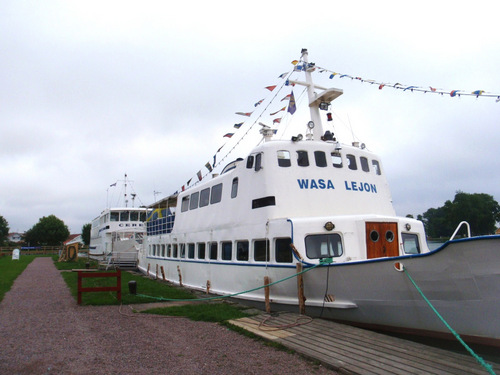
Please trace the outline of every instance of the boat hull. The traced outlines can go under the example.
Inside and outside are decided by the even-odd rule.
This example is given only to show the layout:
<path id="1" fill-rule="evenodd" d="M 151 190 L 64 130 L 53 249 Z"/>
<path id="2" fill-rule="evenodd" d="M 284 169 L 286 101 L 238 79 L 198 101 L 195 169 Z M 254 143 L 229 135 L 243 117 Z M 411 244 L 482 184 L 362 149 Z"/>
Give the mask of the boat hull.
<path id="1" fill-rule="evenodd" d="M 366 326 L 408 332 L 417 332 L 442 336 L 449 335 L 449 330 L 425 300 L 411 281 L 410 277 L 444 320 L 459 334 L 475 342 L 500 346 L 500 236 L 486 236 L 448 242 L 440 248 L 425 254 L 340 263 L 318 266 L 303 274 L 306 314 Z M 239 265 L 235 263 L 214 262 L 209 264 L 184 260 L 161 261 L 148 257 L 139 267 L 144 272 L 162 277 L 156 265 L 162 266 L 167 280 L 204 291 L 209 280 L 210 291 L 217 294 L 230 295 L 262 286 L 266 275 L 272 283 L 296 274 L 295 267 L 268 265 Z M 270 286 L 270 301 L 273 309 L 289 309 L 298 304 L 296 278 L 292 278 Z M 235 296 L 235 297 L 262 303 L 265 297 L 264 288 Z M 396 262 L 404 265 L 405 272 L 395 269 Z"/>

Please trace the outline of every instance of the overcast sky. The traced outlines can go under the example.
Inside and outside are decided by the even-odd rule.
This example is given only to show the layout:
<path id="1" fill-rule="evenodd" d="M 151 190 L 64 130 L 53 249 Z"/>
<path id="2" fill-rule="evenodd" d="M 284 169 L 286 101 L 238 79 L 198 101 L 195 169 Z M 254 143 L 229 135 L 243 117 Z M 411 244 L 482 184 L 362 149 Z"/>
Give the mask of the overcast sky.
<path id="1" fill-rule="evenodd" d="M 291 61 L 299 58 L 302 47 L 309 49 L 309 60 L 333 71 L 383 82 L 471 92 L 479 89 L 500 94 L 500 36 L 495 1 L 313 1 L 196 1 L 180 2 L 154 1 L 37 1 L 1 0 L 0 7 L 0 214 L 8 221 L 11 231 L 28 231 L 41 217 L 54 214 L 65 222 L 72 233 L 77 233 L 109 204 L 116 205 L 121 189 L 108 187 L 128 174 L 137 197 L 135 205 L 148 203 L 174 192 L 194 176 L 228 139 L 222 135 L 235 131 L 232 124 L 245 120 L 234 113 L 252 111 L 254 103 L 270 95 L 263 87 L 283 83 L 277 76 L 292 69 Z M 316 74 L 317 83 L 343 89 L 345 94 L 333 102 L 335 132 L 344 144 L 358 139 L 382 158 L 398 215 L 420 214 L 453 198 L 457 190 L 472 193 L 488 193 L 500 200 L 499 118 L 500 104 L 495 98 L 428 94 L 379 87 L 355 80 Z M 230 141 L 235 141 L 251 123 L 249 119 Z M 229 155 L 229 161 L 248 152 L 244 148 Z"/>

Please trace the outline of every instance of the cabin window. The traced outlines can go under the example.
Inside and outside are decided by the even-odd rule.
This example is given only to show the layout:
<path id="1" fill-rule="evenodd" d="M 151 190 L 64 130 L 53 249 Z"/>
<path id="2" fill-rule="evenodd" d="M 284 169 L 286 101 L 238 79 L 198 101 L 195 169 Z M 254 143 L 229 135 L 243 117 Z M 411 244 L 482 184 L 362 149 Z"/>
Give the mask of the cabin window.
<path id="1" fill-rule="evenodd" d="M 369 167 L 369 163 L 367 158 L 365 157 L 360 157 L 361 168 L 364 172 L 368 172 L 370 171 Z"/>
<path id="2" fill-rule="evenodd" d="M 254 155 L 250 155 L 247 157 L 246 168 L 248 169 L 252 169 L 254 164 Z"/>
<path id="3" fill-rule="evenodd" d="M 130 212 L 130 221 L 138 221 L 139 219 L 139 212 L 133 211 L 135 212 Z"/>
<path id="4" fill-rule="evenodd" d="M 165 244 L 162 244 L 161 247 L 161 257 L 163 257 L 164 259 L 165 255 Z"/>
<path id="5" fill-rule="evenodd" d="M 407 254 L 419 254 L 420 252 L 420 248 L 417 234 L 403 233 L 402 232 L 402 237 L 404 253 Z"/>
<path id="6" fill-rule="evenodd" d="M 216 260 L 217 258 L 217 242 L 212 242 L 210 246 L 210 259 L 212 260 Z"/>
<path id="7" fill-rule="evenodd" d="M 262 153 L 259 153 L 255 155 L 255 163 L 254 170 L 257 171 L 261 170 L 262 168 Z"/>
<path id="8" fill-rule="evenodd" d="M 214 185 L 211 189 L 211 195 L 210 204 L 220 203 L 222 196 L 222 189 L 223 185 L 221 182 L 220 184 Z"/>
<path id="9" fill-rule="evenodd" d="M 232 182 L 231 193 L 231 198 L 235 198 L 237 196 L 238 190 L 238 178 L 234 178 Z"/>
<path id="10" fill-rule="evenodd" d="M 198 208 L 199 198 L 199 192 L 194 192 L 196 193 L 191 194 L 190 201 L 189 209 L 192 210 Z"/>
<path id="11" fill-rule="evenodd" d="M 306 250 L 306 254 L 309 259 L 313 259 L 333 257 L 340 257 L 343 253 L 341 238 L 339 234 L 320 234 L 318 235 L 312 235 L 306 236 L 305 240 Z"/>
<path id="12" fill-rule="evenodd" d="M 249 242 L 247 241 L 237 241 L 236 244 L 236 257 L 238 261 L 248 261 L 249 259 Z"/>
<path id="13" fill-rule="evenodd" d="M 193 243 L 189 243 L 188 246 L 188 258 L 190 259 L 194 259 L 195 253 L 195 244 Z"/>
<path id="14" fill-rule="evenodd" d="M 203 189 L 200 194 L 200 198 L 199 207 L 203 207 L 208 205 L 209 203 L 210 192 L 210 188 L 205 188 L 207 189 Z"/>
<path id="15" fill-rule="evenodd" d="M 332 152 L 331 155 L 331 159 L 332 163 L 335 168 L 342 168 L 343 166 L 342 159 L 340 154 L 336 152 Z"/>
<path id="16" fill-rule="evenodd" d="M 381 171 L 379 162 L 376 160 L 372 160 L 372 164 L 373 168 L 377 175 L 381 175 Z"/>
<path id="17" fill-rule="evenodd" d="M 179 245 L 180 249 L 180 258 L 185 258 L 185 244 L 181 244 Z"/>
<path id="18" fill-rule="evenodd" d="M 265 197 L 257 199 L 252 200 L 252 209 L 254 209 L 268 206 L 272 206 L 276 205 L 276 201 L 274 196 L 267 196 L 269 197 Z"/>
<path id="19" fill-rule="evenodd" d="M 177 258 L 178 256 L 178 246 L 179 245 L 175 244 L 173 246 L 173 252 L 172 256 L 173 258 Z"/>
<path id="20" fill-rule="evenodd" d="M 115 222 L 119 221 L 119 213 L 117 212 L 111 212 L 110 215 L 110 221 Z"/>
<path id="21" fill-rule="evenodd" d="M 327 167 L 326 154 L 322 151 L 315 151 L 314 153 L 316 165 L 318 167 Z"/>
<path id="22" fill-rule="evenodd" d="M 221 256 L 222 260 L 226 260 L 227 261 L 232 259 L 232 242 L 222 242 L 222 252 Z"/>
<path id="23" fill-rule="evenodd" d="M 291 161 L 290 152 L 285 150 L 279 150 L 278 152 L 277 150 L 277 155 L 278 165 L 281 167 L 290 167 L 291 165 Z"/>
<path id="24" fill-rule="evenodd" d="M 275 240 L 275 256 L 276 262 L 281 263 L 290 263 L 293 261 L 292 250 L 290 246 L 291 244 L 291 239 L 289 238 L 279 238 Z"/>
<path id="25" fill-rule="evenodd" d="M 189 208 L 189 196 L 186 196 L 182 198 L 181 211 L 182 212 L 184 212 L 188 210 Z"/>
<path id="26" fill-rule="evenodd" d="M 153 256 L 156 256 L 156 244 L 154 244 L 153 247 Z"/>
<path id="27" fill-rule="evenodd" d="M 357 166 L 356 159 L 354 155 L 348 154 L 347 156 L 346 154 L 348 168 L 352 170 L 357 170 Z"/>
<path id="28" fill-rule="evenodd" d="M 260 262 L 265 262 L 269 261 L 269 240 L 256 240 L 254 243 L 254 260 Z"/>
<path id="29" fill-rule="evenodd" d="M 151 257 L 152 253 L 152 247 L 150 244 L 148 247 L 149 252 L 148 250 L 148 253 Z"/>
<path id="30" fill-rule="evenodd" d="M 124 211 L 120 213 L 120 221 L 129 221 L 129 211 Z"/>
<path id="31" fill-rule="evenodd" d="M 167 246 L 167 257 L 168 257 L 170 258 L 172 254 L 171 250 L 171 246 L 169 243 Z"/>
<path id="32" fill-rule="evenodd" d="M 309 166 L 309 162 L 308 155 L 307 151 L 299 150 L 301 151 L 297 151 L 297 164 L 302 167 L 306 167 Z"/>
<path id="33" fill-rule="evenodd" d="M 198 249 L 198 253 L 197 255 L 198 259 L 205 259 L 205 250 L 206 246 L 205 243 L 198 243 L 197 245 Z"/>

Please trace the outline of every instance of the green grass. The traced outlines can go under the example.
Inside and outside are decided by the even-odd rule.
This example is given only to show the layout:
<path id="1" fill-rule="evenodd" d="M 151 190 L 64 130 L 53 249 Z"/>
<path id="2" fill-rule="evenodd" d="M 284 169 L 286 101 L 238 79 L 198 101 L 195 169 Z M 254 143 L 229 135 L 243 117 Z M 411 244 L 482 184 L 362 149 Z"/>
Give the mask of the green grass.
<path id="1" fill-rule="evenodd" d="M 244 313 L 241 309 L 234 305 L 225 303 L 198 303 L 192 304 L 185 305 L 159 308 L 155 308 L 144 311 L 144 313 L 172 316 L 184 316 L 194 321 L 217 322 L 218 323 L 233 319 L 237 319 L 249 316 L 248 314 Z"/>
<path id="2" fill-rule="evenodd" d="M 0 300 L 1 302 L 6 292 L 9 291 L 16 278 L 23 272 L 28 265 L 36 256 L 34 255 L 21 255 L 19 260 L 12 260 L 11 255 L 0 257 Z"/>

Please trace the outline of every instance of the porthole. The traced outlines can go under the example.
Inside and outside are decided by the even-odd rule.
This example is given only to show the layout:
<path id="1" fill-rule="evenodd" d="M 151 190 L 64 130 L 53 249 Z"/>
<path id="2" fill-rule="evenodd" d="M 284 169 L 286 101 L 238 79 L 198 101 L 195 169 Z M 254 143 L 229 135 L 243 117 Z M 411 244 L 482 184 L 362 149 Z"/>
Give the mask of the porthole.
<path id="1" fill-rule="evenodd" d="M 370 238 L 373 242 L 377 242 L 379 239 L 379 235 L 378 231 L 374 230 L 373 229 L 370 233 Z"/>
<path id="2" fill-rule="evenodd" d="M 393 242 L 395 237 L 393 232 L 390 230 L 388 230 L 385 235 L 386 241 L 389 242 Z"/>

